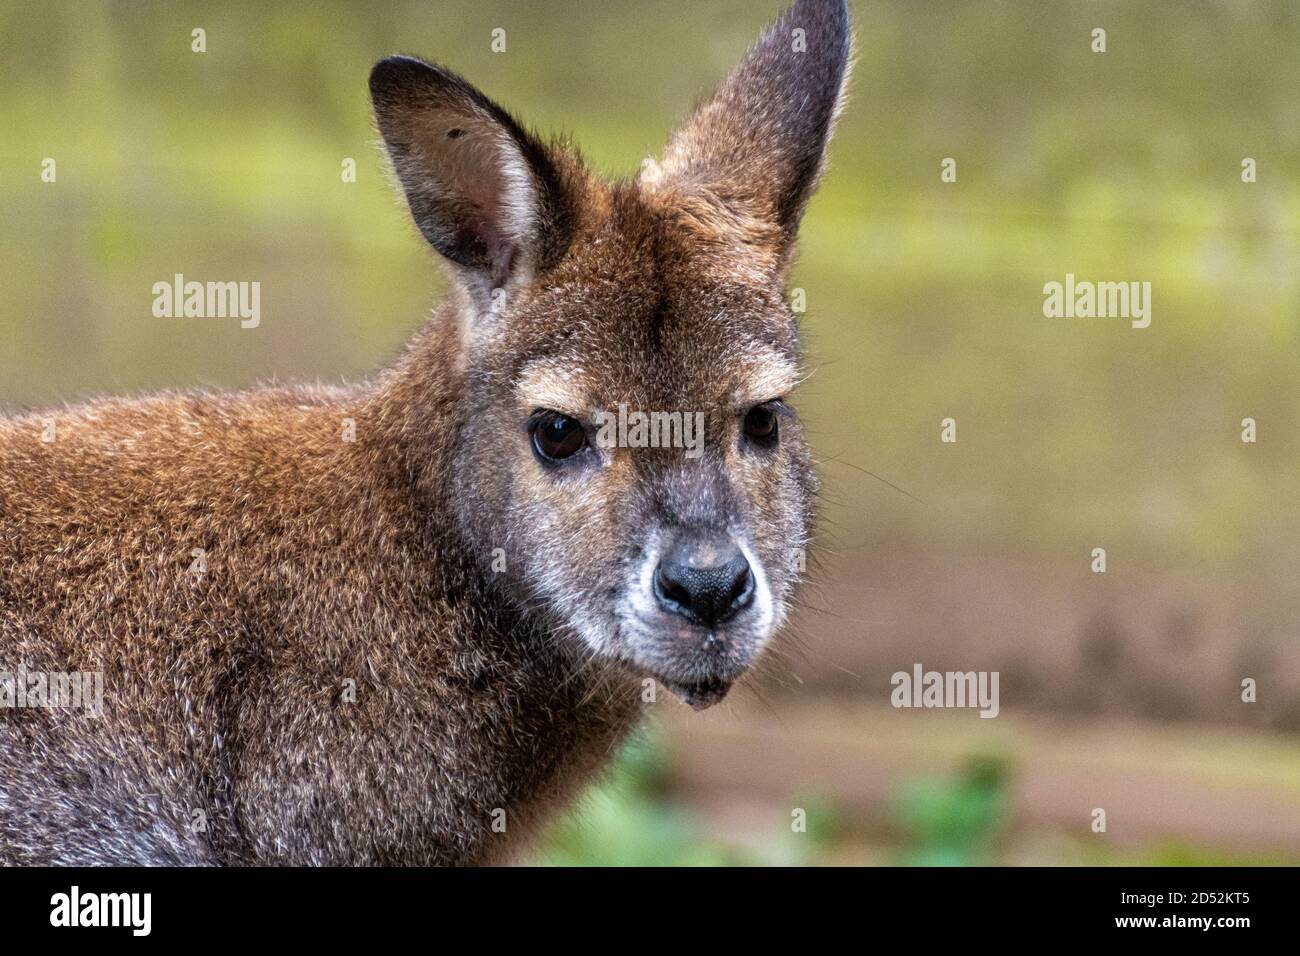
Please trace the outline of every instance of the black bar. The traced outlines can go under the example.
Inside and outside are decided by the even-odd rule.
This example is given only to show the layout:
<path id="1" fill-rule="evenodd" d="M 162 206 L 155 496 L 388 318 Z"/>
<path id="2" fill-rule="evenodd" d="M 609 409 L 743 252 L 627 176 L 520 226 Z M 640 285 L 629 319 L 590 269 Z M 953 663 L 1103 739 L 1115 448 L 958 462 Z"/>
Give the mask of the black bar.
<path id="1" fill-rule="evenodd" d="M 135 940 L 129 915 L 143 916 L 143 896 L 115 927 L 51 926 L 58 896 L 77 886 L 80 903 L 98 913 L 99 894 L 149 893 L 149 939 L 205 945 L 254 939 L 331 946 L 400 931 L 450 946 L 467 931 L 484 940 L 520 933 L 538 945 L 588 939 L 597 925 L 670 942 L 693 926 L 730 934 L 768 928 L 819 934 L 834 930 L 866 944 L 876 930 L 914 930 L 927 941 L 948 938 L 972 941 L 1109 938 L 1238 941 L 1258 930 L 1278 932 L 1289 922 L 1282 914 L 1295 898 L 1295 871 L 1263 868 L 1000 869 L 622 870 L 604 871 L 516 868 L 472 870 L 285 870 L 12 869 L 0 871 L 0 921 L 8 943 L 28 937 Z M 1247 925 L 1222 925 L 1222 921 L 1245 918 Z M 1154 921 L 1149 925 L 1119 924 L 1134 919 Z M 1212 920 L 1208 929 L 1185 921 Z"/>

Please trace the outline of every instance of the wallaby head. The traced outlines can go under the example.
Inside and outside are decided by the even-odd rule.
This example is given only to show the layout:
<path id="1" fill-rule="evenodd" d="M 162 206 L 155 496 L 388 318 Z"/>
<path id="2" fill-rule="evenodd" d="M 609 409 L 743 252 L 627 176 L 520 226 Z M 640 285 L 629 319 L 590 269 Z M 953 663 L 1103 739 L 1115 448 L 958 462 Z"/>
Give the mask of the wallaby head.
<path id="1" fill-rule="evenodd" d="M 697 708 L 718 701 L 760 653 L 784 618 L 809 532 L 815 482 L 805 438 L 788 398 L 800 377 L 799 334 L 784 291 L 797 227 L 822 169 L 850 58 L 849 18 L 843 0 L 799 0 L 761 38 L 716 94 L 674 133 L 661 161 L 647 161 L 636 181 L 606 182 L 589 173 L 569 147 L 542 142 L 461 77 L 413 58 L 393 57 L 376 64 L 369 81 L 380 131 L 416 225 L 451 266 L 458 304 L 449 340 L 464 391 L 455 434 L 432 439 L 450 442 L 449 493 L 464 542 L 519 605 L 551 622 L 580 653 L 654 677 Z"/>

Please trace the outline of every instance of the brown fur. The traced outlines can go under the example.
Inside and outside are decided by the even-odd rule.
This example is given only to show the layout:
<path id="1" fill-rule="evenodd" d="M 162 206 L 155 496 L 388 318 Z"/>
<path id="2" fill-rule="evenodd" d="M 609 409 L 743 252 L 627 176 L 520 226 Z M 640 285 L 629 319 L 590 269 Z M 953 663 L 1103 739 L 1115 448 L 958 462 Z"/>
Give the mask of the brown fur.
<path id="1" fill-rule="evenodd" d="M 588 175 L 572 154 L 539 144 L 463 81 L 407 61 L 384 61 L 372 81 L 381 128 L 422 232 L 451 262 L 458 287 L 394 365 L 366 384 L 349 388 L 267 388 L 239 394 L 167 394 L 0 420 L 0 670 L 104 671 L 104 716 L 56 710 L 0 710 L 0 862 L 24 864 L 468 863 L 504 860 L 599 768 L 640 716 L 643 680 L 667 670 L 694 678 L 712 666 L 678 646 L 685 633 L 628 625 L 618 597 L 647 542 L 666 528 L 727 526 L 761 558 L 780 617 L 798 574 L 793 552 L 807 540 L 814 486 L 808 453 L 793 414 L 782 419 L 780 446 L 762 454 L 746 449 L 739 424 L 748 406 L 785 396 L 799 364 L 798 334 L 782 294 L 793 229 L 816 179 L 844 73 L 848 31 L 840 2 L 802 0 L 754 51 L 700 120 L 682 129 L 652 182 L 605 184 Z M 706 412 L 707 455 L 684 463 L 679 450 L 621 449 L 580 469 L 555 473 L 535 462 L 523 423 L 538 406 L 577 415 L 620 404 Z M 497 149 L 525 158 L 535 215 L 518 226 L 500 195 L 512 171 L 492 166 Z M 792 22 L 811 33 L 807 76 L 795 75 L 780 50 Z M 737 624 L 726 640 L 741 668 L 761 649 L 767 635 Z M 757 120 L 725 104 L 758 95 L 767 105 Z M 805 105 L 802 116 L 780 114 L 781 98 Z M 196 547 L 207 555 L 204 574 L 189 572 Z M 508 293 L 503 311 L 488 306 L 495 288 Z M 441 146 L 437 131 L 458 122 L 456 137 Z M 41 441 L 46 417 L 56 419 L 55 441 Z M 341 440 L 346 419 L 355 421 L 355 442 Z M 720 138 L 744 147 L 722 157 Z"/>

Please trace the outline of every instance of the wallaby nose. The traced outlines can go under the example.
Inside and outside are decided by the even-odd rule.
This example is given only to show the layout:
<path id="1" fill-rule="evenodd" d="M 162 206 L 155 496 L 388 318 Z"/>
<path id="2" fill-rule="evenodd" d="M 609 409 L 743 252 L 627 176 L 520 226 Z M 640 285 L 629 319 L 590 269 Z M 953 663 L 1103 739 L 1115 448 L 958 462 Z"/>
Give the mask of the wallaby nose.
<path id="1" fill-rule="evenodd" d="M 698 537 L 684 536 L 678 539 L 660 561 L 654 580 L 656 598 L 662 607 L 695 623 L 711 628 L 731 618 L 753 600 L 754 578 L 748 562 L 738 545 L 727 536 Z"/>

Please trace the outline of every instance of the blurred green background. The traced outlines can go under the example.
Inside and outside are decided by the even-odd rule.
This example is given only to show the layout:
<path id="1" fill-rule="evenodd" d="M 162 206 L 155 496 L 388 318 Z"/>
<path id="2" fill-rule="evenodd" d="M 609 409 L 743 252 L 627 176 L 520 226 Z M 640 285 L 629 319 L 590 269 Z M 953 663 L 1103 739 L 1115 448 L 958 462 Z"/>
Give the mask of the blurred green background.
<path id="1" fill-rule="evenodd" d="M 765 673 L 720 710 L 697 719 L 666 699 L 652 730 L 579 817 L 558 827 L 537 858 L 554 862 L 1209 862 L 1300 859 L 1300 268 L 1300 5 L 1286 0 L 1161 0 L 1114 2 L 857 0 L 858 65 L 823 187 L 807 214 L 793 285 L 806 290 L 810 379 L 798 400 L 823 462 L 822 550 L 796 626 Z M 376 3 L 0 2 L 0 409 L 13 410 L 162 387 L 243 387 L 275 379 L 356 380 L 392 355 L 436 301 L 444 279 L 387 182 L 369 113 L 365 77 L 374 60 L 400 50 L 452 66 L 539 130 L 571 134 L 595 170 L 629 176 L 736 60 L 782 3 L 492 0 Z M 891 710 L 889 675 L 918 661 L 935 668 L 1000 670 L 1003 717 Z M 261 281 L 262 325 L 153 318 L 151 285 L 180 271 L 188 278 Z M 1142 331 L 1119 319 L 1045 319 L 1042 287 L 1065 278 L 1152 283 L 1153 324 Z M 1115 806 L 1107 834 L 1090 831 L 1092 809 Z M 1092 548 L 1107 548 L 1107 574 L 1089 573 Z M 939 442 L 941 419 L 957 419 L 958 442 Z M 1258 421 L 1258 443 L 1240 441 L 1244 417 Z M 1107 30 L 1107 53 L 1091 52 L 1092 28 Z M 1242 679 L 1258 681 L 1258 702 L 1241 702 Z M 957 160 L 957 182 L 940 182 L 943 158 Z M 1242 183 L 1242 158 L 1257 161 L 1258 182 Z M 205 30 L 207 53 L 191 52 L 192 29 Z M 57 181 L 41 182 L 43 159 L 56 160 Z M 346 158 L 356 159 L 356 183 L 339 175 Z M 490 49 L 495 28 L 505 29 L 506 52 Z"/>

